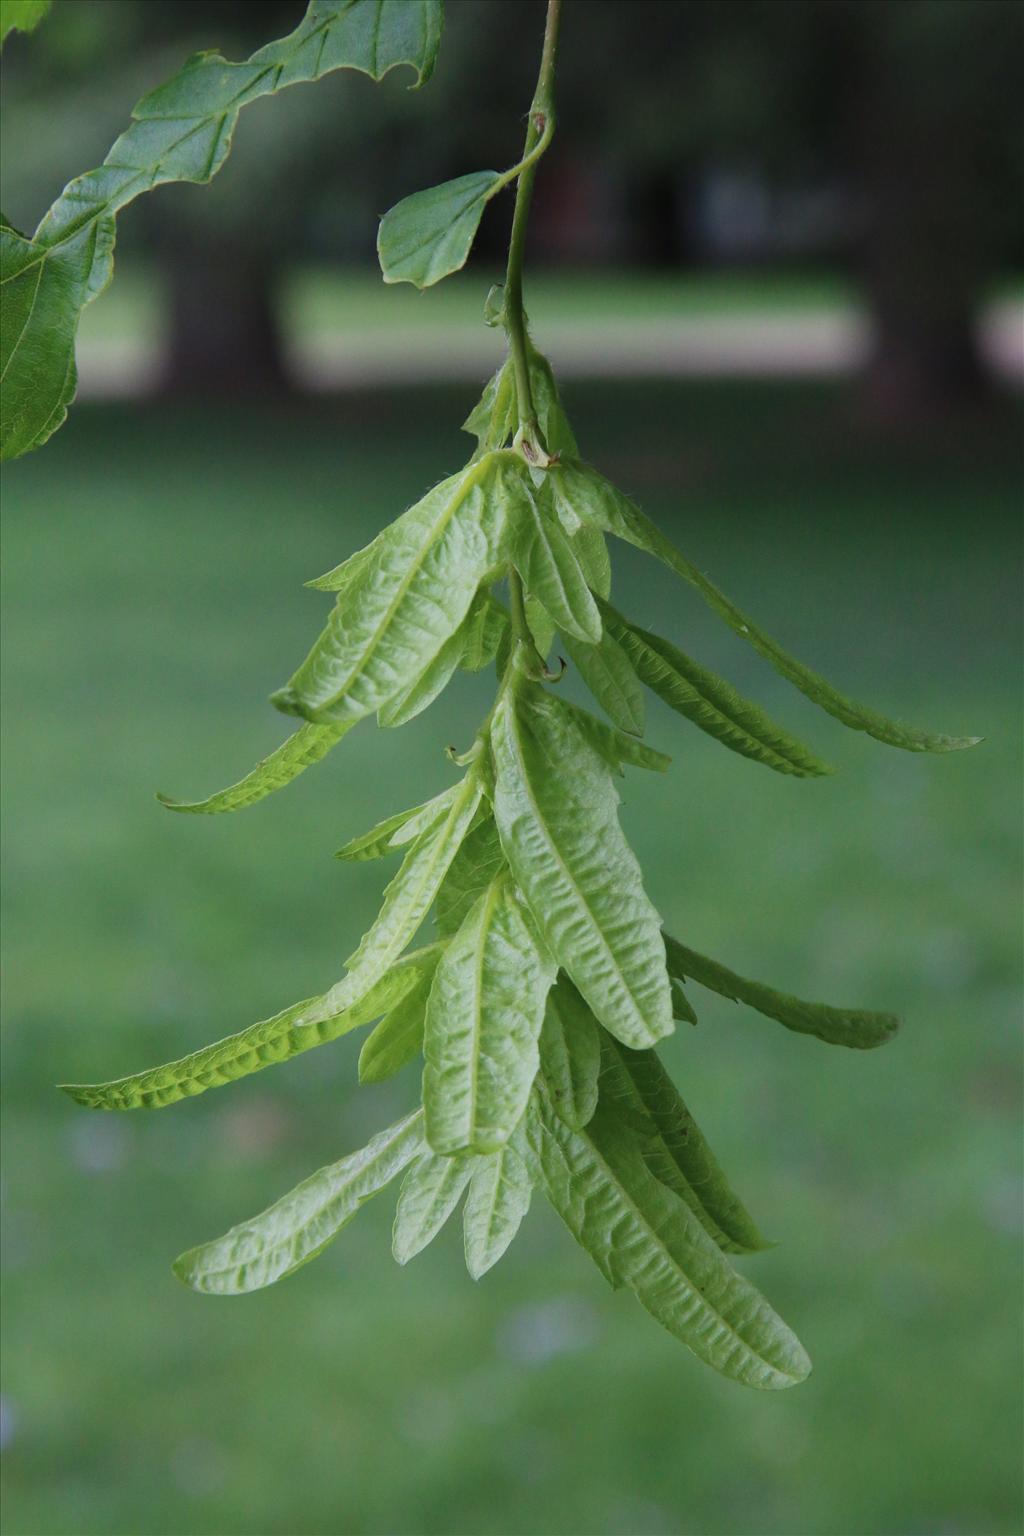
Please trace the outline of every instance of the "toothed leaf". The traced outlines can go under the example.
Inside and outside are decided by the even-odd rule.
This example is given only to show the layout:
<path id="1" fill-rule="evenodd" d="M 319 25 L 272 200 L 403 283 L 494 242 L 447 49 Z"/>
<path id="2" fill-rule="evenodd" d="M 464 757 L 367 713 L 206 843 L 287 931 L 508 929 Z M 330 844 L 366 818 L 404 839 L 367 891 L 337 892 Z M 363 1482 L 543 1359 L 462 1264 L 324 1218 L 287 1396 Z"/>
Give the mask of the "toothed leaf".
<path id="1" fill-rule="evenodd" d="M 31 240 L 6 227 L 0 235 L 0 281 L 3 285 L 3 321 L 0 337 L 0 369 L 4 382 L 0 419 L 0 457 L 9 460 L 41 444 L 62 424 L 75 389 L 75 338 L 81 311 L 111 280 L 117 212 L 140 194 L 168 182 L 208 183 L 227 158 L 240 109 L 255 99 L 341 68 L 356 69 L 378 80 L 395 65 L 410 64 L 421 84 L 433 69 L 442 25 L 441 0 L 314 0 L 294 32 L 261 48 L 245 63 L 231 63 L 214 53 L 195 54 L 176 75 L 143 98 L 133 109 L 133 122 L 114 144 L 102 166 L 74 179 L 50 208 Z"/>

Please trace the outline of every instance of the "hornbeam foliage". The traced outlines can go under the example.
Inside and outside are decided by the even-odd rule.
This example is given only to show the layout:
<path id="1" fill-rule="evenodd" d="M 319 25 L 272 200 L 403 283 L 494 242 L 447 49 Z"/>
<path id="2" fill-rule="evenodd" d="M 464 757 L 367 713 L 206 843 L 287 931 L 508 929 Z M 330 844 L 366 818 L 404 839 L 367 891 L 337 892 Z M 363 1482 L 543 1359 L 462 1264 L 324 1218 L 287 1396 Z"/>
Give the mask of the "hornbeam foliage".
<path id="1" fill-rule="evenodd" d="M 477 443 L 467 462 L 311 587 L 335 597 L 325 628 L 272 702 L 303 723 L 239 783 L 199 801 L 161 800 L 176 812 L 223 813 L 254 805 L 324 757 L 367 715 L 394 729 L 426 708 L 461 671 L 496 666 L 495 701 L 465 750 L 450 748 L 430 797 L 353 836 L 336 855 L 347 861 L 399 858 L 378 915 L 332 987 L 189 1056 L 107 1083 L 66 1087 L 80 1105 L 113 1110 L 165 1107 L 371 1025 L 357 1063 L 361 1082 L 379 1082 L 422 1059 L 422 1105 L 243 1224 L 181 1256 L 174 1269 L 196 1291 L 236 1295 L 272 1284 L 317 1255 L 370 1197 L 404 1174 L 394 1227 L 393 1256 L 404 1265 L 430 1242 L 462 1202 L 467 1269 L 478 1279 L 505 1253 L 539 1188 L 610 1284 L 630 1291 L 665 1329 L 722 1374 L 756 1388 L 787 1388 L 811 1369 L 803 1346 L 732 1260 L 768 1247 L 655 1051 L 680 1020 L 696 1024 L 690 982 L 742 1002 L 797 1032 L 861 1050 L 886 1043 L 898 1025 L 893 1016 L 806 1002 L 741 977 L 666 935 L 618 819 L 619 779 L 629 767 L 665 772 L 670 760 L 644 742 L 646 689 L 731 751 L 797 779 L 829 772 L 814 752 L 700 663 L 612 606 L 608 533 L 650 554 L 682 579 L 791 683 L 843 724 L 910 751 L 949 752 L 974 740 L 924 733 L 855 703 L 772 641 L 581 454 L 548 363 L 528 336 L 522 302 L 523 235 L 536 166 L 554 131 L 553 79 L 559 0 L 549 0 L 543 55 L 523 156 L 510 172 L 478 171 L 407 198 L 381 220 L 379 250 L 385 280 L 427 287 L 464 265 L 486 203 L 505 186 L 517 186 L 506 284 L 489 295 L 484 318 L 505 325 L 510 352 L 464 424 Z M 4 333 L 13 378 L 6 398 L 5 451 L 14 455 L 42 442 L 61 420 L 74 383 L 73 341 L 79 310 L 109 277 L 115 212 L 137 193 L 169 179 L 209 180 L 225 157 L 239 108 L 254 97 L 344 66 L 378 77 L 400 62 L 428 78 L 441 24 L 435 0 L 315 0 L 297 31 L 238 66 L 206 54 L 144 100 L 102 169 L 72 183 L 30 241 L 8 230 L 12 299 Z M 575 707 L 557 689 L 566 661 L 550 665 L 556 637 L 602 713 Z M 411 948 L 432 913 L 433 931 Z"/>

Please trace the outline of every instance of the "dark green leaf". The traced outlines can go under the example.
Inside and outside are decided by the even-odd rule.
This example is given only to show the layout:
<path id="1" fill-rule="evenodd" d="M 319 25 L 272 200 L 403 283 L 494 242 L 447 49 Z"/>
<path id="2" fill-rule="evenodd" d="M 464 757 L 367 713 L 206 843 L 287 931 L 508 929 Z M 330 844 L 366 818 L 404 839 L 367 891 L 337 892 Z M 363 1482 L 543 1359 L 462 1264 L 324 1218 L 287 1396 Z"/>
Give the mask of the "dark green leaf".
<path id="1" fill-rule="evenodd" d="M 469 254 L 486 202 L 506 184 L 506 178 L 494 170 L 470 173 L 405 198 L 383 215 L 376 247 L 385 284 L 407 281 L 423 290 L 462 268 Z"/>
<path id="2" fill-rule="evenodd" d="M 669 972 L 681 979 L 689 978 L 731 1000 L 738 1001 L 775 1020 L 794 1032 L 812 1035 L 828 1043 L 860 1049 L 868 1049 L 883 1045 L 893 1038 L 899 1027 L 899 1020 L 891 1014 L 839 1008 L 803 1000 L 777 991 L 760 983 L 746 980 L 714 961 L 698 954 L 666 934 L 665 938 Z"/>
<path id="3" fill-rule="evenodd" d="M 884 743 L 912 751 L 946 752 L 975 745 L 981 737 L 957 737 L 928 733 L 897 723 L 843 696 L 826 680 L 789 655 L 747 617 L 701 571 L 684 557 L 639 509 L 592 468 L 579 464 L 563 463 L 547 472 L 557 499 L 565 502 L 578 516 L 592 519 L 599 527 L 656 556 L 696 589 L 708 604 L 739 635 L 755 648 L 777 671 L 814 702 L 851 729 L 862 730 Z"/>
<path id="4" fill-rule="evenodd" d="M 209 182 L 228 156 L 238 112 L 251 101 L 294 84 L 315 80 L 337 68 L 353 68 L 378 80 L 397 64 L 411 65 L 420 83 L 430 75 L 437 52 L 442 20 L 441 0 L 313 0 L 297 30 L 257 51 L 247 62 L 232 64 L 213 53 L 195 54 L 173 78 L 142 99 L 135 107 L 131 124 L 115 143 L 102 166 L 72 181 L 42 220 L 31 241 L 6 227 L 0 236 L 0 280 L 4 286 L 0 362 L 4 382 L 0 428 L 0 458 L 11 459 L 41 444 L 63 421 L 75 387 L 74 341 L 81 309 L 105 287 L 111 276 L 117 212 L 141 193 L 170 181 Z"/>

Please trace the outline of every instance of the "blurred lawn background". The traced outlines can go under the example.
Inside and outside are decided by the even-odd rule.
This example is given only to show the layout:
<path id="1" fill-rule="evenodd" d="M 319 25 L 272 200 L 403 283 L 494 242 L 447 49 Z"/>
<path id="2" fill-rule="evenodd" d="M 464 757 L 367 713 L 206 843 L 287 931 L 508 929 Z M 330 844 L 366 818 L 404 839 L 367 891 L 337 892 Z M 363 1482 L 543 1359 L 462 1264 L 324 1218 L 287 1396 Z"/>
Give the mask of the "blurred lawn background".
<path id="1" fill-rule="evenodd" d="M 177 329 L 199 348 L 190 382 L 163 376 L 160 397 L 84 399 L 48 447 L 5 471 L 4 647 L 4 1532 L 14 1536 L 983 1536 L 1021 1530 L 1020 395 L 934 370 L 948 398 L 924 394 L 890 334 L 904 389 L 881 432 L 877 373 L 824 379 L 569 379 L 564 392 L 585 455 L 640 499 L 685 551 L 787 647 L 857 698 L 932 729 L 985 735 L 976 751 L 938 759 L 899 754 L 840 728 L 787 686 L 664 570 L 616 549 L 616 602 L 755 696 L 841 771 L 816 783 L 787 780 L 734 756 L 652 701 L 648 738 L 674 756 L 668 775 L 627 778 L 622 816 L 667 927 L 737 970 L 802 995 L 900 1012 L 902 1034 L 876 1054 L 832 1050 L 693 988 L 700 1027 L 680 1027 L 665 1054 L 687 1101 L 775 1249 L 742 1263 L 808 1345 L 816 1370 L 797 1391 L 761 1396 L 720 1381 L 604 1282 L 538 1197 L 508 1258 L 477 1286 L 466 1277 L 456 1222 L 404 1272 L 388 1256 L 393 1191 L 374 1201 L 315 1264 L 272 1291 L 230 1304 L 186 1293 L 169 1272 L 175 1254 L 253 1213 L 414 1104 L 416 1068 L 380 1088 L 356 1090 L 359 1036 L 159 1114 L 117 1117 L 76 1110 L 52 1085 L 117 1076 L 183 1053 L 328 986 L 371 919 L 390 868 L 333 864 L 329 853 L 355 832 L 451 782 L 443 745 L 469 741 L 493 680 L 461 677 L 426 715 L 392 738 L 367 724 L 286 792 L 232 818 L 173 817 L 152 791 L 197 797 L 240 776 L 288 730 L 264 700 L 304 655 L 329 606 L 301 584 L 363 544 L 469 452 L 457 429 L 480 389 L 460 379 L 410 386 L 394 341 L 429 330 L 499 342 L 474 324 L 496 255 L 493 241 L 467 276 L 427 296 L 379 288 L 367 266 L 375 211 L 414 186 L 467 168 L 457 131 L 489 143 L 487 88 L 465 74 L 478 26 L 511 61 L 492 89 L 502 134 L 527 98 L 501 20 L 536 6 L 450 5 L 450 53 L 422 98 L 392 82 L 379 96 L 397 127 L 367 141 L 378 99 L 365 82 L 330 82 L 251 110 L 229 166 L 209 192 L 169 189 L 124 218 L 114 288 L 86 314 L 85 349 L 163 348 Z M 60 0 L 46 29 L 5 56 L 6 174 L 16 219 L 107 147 L 129 101 L 194 47 L 222 44 L 231 55 L 293 24 L 302 6 Z M 661 257 L 606 244 L 604 265 L 550 267 L 527 291 L 538 342 L 560 360 L 559 324 L 606 338 L 628 318 L 652 326 L 692 317 L 735 324 L 855 310 L 866 292 L 843 238 L 818 231 L 819 248 L 726 259 L 692 246 Z M 323 335 L 393 351 L 390 379 L 337 394 L 288 391 L 258 372 L 218 375 L 216 325 L 232 294 L 211 284 L 207 352 L 180 306 L 180 273 L 208 286 L 234 227 L 264 213 L 324 109 L 375 151 L 327 168 L 353 196 L 328 218 L 299 185 L 278 226 L 304 257 L 273 276 L 284 352 Z M 599 4 L 588 57 L 627 11 L 650 27 L 653 72 L 676 56 L 695 72 L 723 29 L 783 25 L 784 47 L 731 58 L 732 106 L 756 137 L 765 127 L 751 106 L 787 68 L 795 29 L 889 18 L 943 44 L 967 83 L 955 26 L 970 12 L 998 31 L 1003 5 Z M 682 164 L 695 153 L 663 106 L 686 95 L 696 143 L 715 138 L 720 118 L 666 67 L 654 83 L 648 136 Z M 570 189 L 574 92 L 578 156 L 606 130 L 582 109 L 598 90 L 584 48 L 565 69 L 568 158 L 551 166 Z M 1020 302 L 1020 246 L 1009 244 L 973 298 Z M 549 250 L 573 231 L 542 198 L 535 244 Z M 611 232 L 636 228 L 640 210 L 599 193 Z M 97 92 L 88 24 L 113 58 Z M 436 117 L 464 86 L 472 98 L 457 127 Z M 656 162 L 645 192 L 683 207 Z M 926 141 L 954 199 L 961 169 Z M 1010 207 L 983 177 L 976 200 Z M 945 92 L 940 127 L 962 123 Z M 673 17 L 692 29 L 673 55 Z M 627 106 L 601 97 L 620 129 Z"/>

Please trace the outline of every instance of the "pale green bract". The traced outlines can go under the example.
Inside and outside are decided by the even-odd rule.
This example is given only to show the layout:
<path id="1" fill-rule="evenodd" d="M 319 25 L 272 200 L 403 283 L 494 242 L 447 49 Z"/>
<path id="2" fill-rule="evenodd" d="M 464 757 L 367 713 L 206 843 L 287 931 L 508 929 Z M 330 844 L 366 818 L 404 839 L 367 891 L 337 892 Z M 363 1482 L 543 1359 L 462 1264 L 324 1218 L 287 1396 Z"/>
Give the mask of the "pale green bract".
<path id="1" fill-rule="evenodd" d="M 231 63 L 214 53 L 196 54 L 174 77 L 144 97 L 134 108 L 132 123 L 113 146 L 102 166 L 70 182 L 29 239 L 5 223 L 0 229 L 0 281 L 3 285 L 3 319 L 0 334 L 0 371 L 4 380 L 0 425 L 0 457 L 10 460 L 42 444 L 63 422 L 76 385 L 74 342 L 81 310 L 107 285 L 112 274 L 117 212 L 137 196 L 167 182 L 209 182 L 227 158 L 240 108 L 260 97 L 347 67 L 379 80 L 396 65 L 409 65 L 421 84 L 432 73 L 442 26 L 442 0 L 313 0 L 298 27 L 286 37 L 259 49 L 246 63 Z"/>
<path id="2" fill-rule="evenodd" d="M 512 350 L 464 424 L 478 441 L 470 461 L 310 586 L 335 595 L 334 614 L 275 704 L 304 723 L 240 782 L 199 802 L 162 801 L 175 810 L 211 814 L 253 805 L 318 760 L 366 715 L 396 729 L 428 708 L 457 673 L 497 666 L 498 696 L 469 745 L 446 750 L 464 774 L 456 784 L 350 838 L 336 856 L 356 863 L 400 852 L 402 861 L 342 978 L 325 992 L 178 1060 L 109 1083 L 65 1086 L 79 1104 L 106 1109 L 155 1108 L 227 1083 L 378 1021 L 358 1054 L 359 1081 L 380 1084 L 422 1056 L 422 1107 L 221 1238 L 184 1253 L 174 1268 L 187 1285 L 210 1294 L 238 1294 L 270 1285 L 317 1255 L 368 1199 L 404 1172 L 393 1231 L 393 1255 L 403 1265 L 431 1241 L 465 1196 L 463 1227 L 467 1270 L 481 1278 L 513 1241 L 538 1186 L 613 1286 L 628 1288 L 672 1335 L 724 1375 L 757 1388 L 783 1388 L 803 1379 L 811 1366 L 797 1338 L 725 1257 L 768 1247 L 652 1047 L 682 1020 L 697 1023 L 684 983 L 689 980 L 752 1006 L 793 1030 L 864 1050 L 887 1042 L 897 1026 L 893 1016 L 806 1002 L 740 977 L 666 936 L 619 823 L 616 779 L 627 765 L 665 772 L 670 760 L 644 741 L 644 685 L 724 746 L 776 771 L 804 778 L 829 771 L 810 751 L 724 681 L 611 606 L 607 533 L 658 556 L 799 689 L 846 724 L 908 749 L 945 751 L 971 742 L 915 732 L 848 701 L 758 630 L 608 481 L 582 461 L 549 364 L 529 338 L 521 300 L 522 200 L 506 284 L 487 299 L 486 322 L 505 325 Z M 102 169 L 70 185 L 31 242 L 4 225 L 4 454 L 24 452 L 58 426 L 74 387 L 74 336 L 80 308 L 108 279 L 116 209 L 160 180 L 208 180 L 223 160 L 239 108 L 255 97 L 347 65 L 378 78 L 399 62 L 428 77 L 441 24 L 438 0 L 315 0 L 296 32 L 238 66 L 204 54 L 146 100 Z M 479 172 L 405 199 L 381 221 L 379 246 L 386 279 L 427 287 L 464 264 L 485 202 L 515 179 L 519 201 L 552 134 L 553 7 L 523 160 L 509 172 Z M 553 692 L 565 661 L 550 653 L 557 633 L 607 721 Z M 408 948 L 433 910 L 437 940 Z M 508 606 L 491 589 L 507 580 Z"/>
<path id="3" fill-rule="evenodd" d="M 502 874 L 478 898 L 449 944 L 435 974 L 427 1006 L 424 1051 L 423 1098 L 427 1141 L 436 1152 L 449 1154 L 465 1150 L 491 1153 L 506 1143 L 525 1111 L 539 1063 L 538 1041 L 547 997 L 556 969 L 542 949 L 506 875 Z"/>

